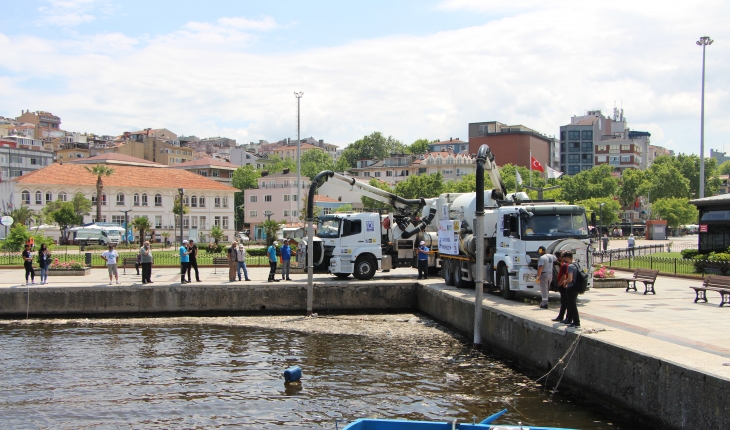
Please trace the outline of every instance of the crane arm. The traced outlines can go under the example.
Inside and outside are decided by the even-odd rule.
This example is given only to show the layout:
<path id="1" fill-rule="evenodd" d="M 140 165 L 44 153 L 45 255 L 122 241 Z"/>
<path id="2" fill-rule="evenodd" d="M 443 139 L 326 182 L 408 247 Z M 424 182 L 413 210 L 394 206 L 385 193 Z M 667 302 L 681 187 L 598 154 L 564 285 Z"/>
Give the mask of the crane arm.
<path id="1" fill-rule="evenodd" d="M 406 199 L 389 192 L 359 181 L 354 178 L 337 173 L 332 174 L 334 175 L 329 175 L 332 179 L 331 183 L 344 189 L 392 206 L 401 212 L 412 212 L 415 206 L 417 214 L 427 203 L 425 199 L 421 198 L 417 199 Z"/>
<path id="2" fill-rule="evenodd" d="M 496 191 L 501 192 L 501 196 L 497 196 L 502 200 L 507 194 L 507 189 L 503 181 L 499 172 L 498 166 L 494 160 L 495 158 L 493 154 L 487 145 L 482 145 L 486 148 L 484 164 L 484 169 L 487 170 L 494 189 Z"/>

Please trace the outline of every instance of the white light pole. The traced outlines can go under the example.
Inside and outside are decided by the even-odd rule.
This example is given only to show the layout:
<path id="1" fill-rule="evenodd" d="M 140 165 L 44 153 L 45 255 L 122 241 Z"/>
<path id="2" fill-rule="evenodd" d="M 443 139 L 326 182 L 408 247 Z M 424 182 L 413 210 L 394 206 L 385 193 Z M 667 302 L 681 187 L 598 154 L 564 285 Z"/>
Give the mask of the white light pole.
<path id="1" fill-rule="evenodd" d="M 700 199 L 705 197 L 704 152 L 704 105 L 705 83 L 705 52 L 706 46 L 710 45 L 714 42 L 709 36 L 702 36 L 696 43 L 697 45 L 702 46 L 703 50 L 702 61 L 702 83 L 701 106 L 701 131 L 700 154 L 699 196 Z"/>
<path id="2" fill-rule="evenodd" d="M 301 155 L 300 148 L 301 150 L 300 129 L 300 101 L 303 95 L 303 92 L 294 92 L 295 96 L 297 99 L 297 190 L 296 194 L 297 202 L 297 217 L 301 216 L 300 212 L 301 210 L 301 204 L 300 191 L 302 187 L 301 182 Z"/>

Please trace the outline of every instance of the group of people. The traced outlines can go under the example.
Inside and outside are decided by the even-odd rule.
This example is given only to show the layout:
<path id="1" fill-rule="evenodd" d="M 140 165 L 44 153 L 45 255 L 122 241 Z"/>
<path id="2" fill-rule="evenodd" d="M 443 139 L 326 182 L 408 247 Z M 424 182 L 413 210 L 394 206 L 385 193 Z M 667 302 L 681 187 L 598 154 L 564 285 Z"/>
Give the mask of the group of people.
<path id="1" fill-rule="evenodd" d="M 569 251 L 558 251 L 554 254 L 547 254 L 545 247 L 541 246 L 538 250 L 540 256 L 538 260 L 538 277 L 542 299 L 540 306 L 543 309 L 548 309 L 548 300 L 550 287 L 556 287 L 560 295 L 561 306 L 557 317 L 551 320 L 576 328 L 580 326 L 580 321 L 577 304 L 578 289 L 574 282 L 577 278 L 577 274 L 580 269 L 577 265 L 573 263 L 573 254 Z"/>
<path id="2" fill-rule="evenodd" d="M 267 249 L 267 256 L 270 267 L 268 282 L 281 282 L 276 278 L 277 254 L 281 256 L 282 264 L 282 280 L 291 281 L 290 275 L 291 259 L 291 249 L 287 240 L 284 240 L 281 247 L 277 250 L 278 242 L 274 241 Z M 227 250 L 229 265 L 229 281 L 233 282 L 242 280 L 242 271 L 244 281 L 251 281 L 248 275 L 246 264 L 246 251 L 242 243 L 240 244 L 234 241 L 231 247 Z"/>
<path id="3" fill-rule="evenodd" d="M 34 257 L 33 252 L 33 245 L 31 242 L 27 242 L 24 246 L 24 250 L 21 254 L 25 271 L 25 285 L 35 285 L 35 274 L 33 266 L 33 261 Z M 40 270 L 40 278 L 41 276 L 40 284 L 47 284 L 48 273 L 48 269 L 51 263 L 51 254 L 46 244 L 44 242 L 38 252 L 38 259 Z"/>

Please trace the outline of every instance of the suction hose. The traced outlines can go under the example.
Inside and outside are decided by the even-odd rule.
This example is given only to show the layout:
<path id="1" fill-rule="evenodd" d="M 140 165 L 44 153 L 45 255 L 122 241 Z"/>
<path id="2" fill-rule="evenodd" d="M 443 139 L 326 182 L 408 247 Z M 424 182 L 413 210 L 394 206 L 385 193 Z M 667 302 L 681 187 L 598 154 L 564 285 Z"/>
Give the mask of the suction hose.
<path id="1" fill-rule="evenodd" d="M 480 145 L 477 155 L 476 178 L 476 217 L 473 229 L 476 240 L 475 283 L 475 302 L 474 339 L 473 348 L 477 350 L 481 349 L 482 301 L 483 303 L 484 265 L 484 177 L 484 164 L 491 152 L 487 144 Z"/>

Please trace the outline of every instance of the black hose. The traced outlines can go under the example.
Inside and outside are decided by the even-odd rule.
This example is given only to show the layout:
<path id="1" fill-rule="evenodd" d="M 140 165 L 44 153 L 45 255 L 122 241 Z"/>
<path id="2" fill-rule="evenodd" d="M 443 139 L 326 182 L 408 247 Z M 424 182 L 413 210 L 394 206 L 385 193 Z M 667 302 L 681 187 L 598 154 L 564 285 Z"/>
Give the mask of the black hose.
<path id="1" fill-rule="evenodd" d="M 476 180 L 476 216 L 484 216 L 484 163 L 486 162 L 488 155 L 492 155 L 488 145 L 484 144 L 480 146 L 477 155 Z"/>
<path id="2" fill-rule="evenodd" d="M 435 208 L 431 208 L 427 217 L 420 222 L 417 226 L 410 230 L 404 231 L 400 238 L 406 239 L 412 236 L 422 230 L 431 223 L 437 212 Z"/>
<path id="3" fill-rule="evenodd" d="M 315 176 L 311 183 L 307 201 L 307 221 L 313 221 L 314 217 L 313 215 L 314 211 L 314 196 L 317 189 L 319 185 L 319 181 L 323 178 L 330 177 L 334 176 L 334 172 L 329 170 L 321 172 Z"/>

